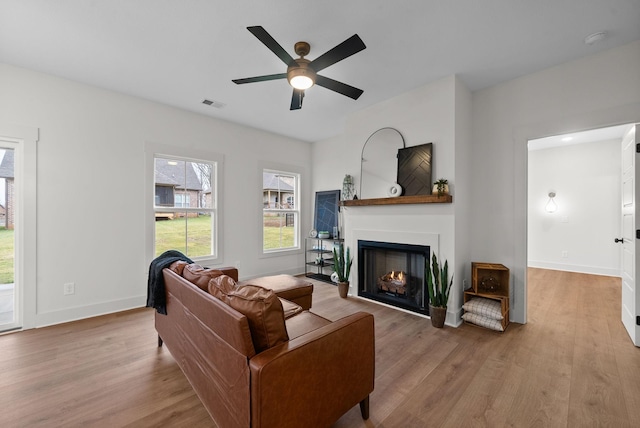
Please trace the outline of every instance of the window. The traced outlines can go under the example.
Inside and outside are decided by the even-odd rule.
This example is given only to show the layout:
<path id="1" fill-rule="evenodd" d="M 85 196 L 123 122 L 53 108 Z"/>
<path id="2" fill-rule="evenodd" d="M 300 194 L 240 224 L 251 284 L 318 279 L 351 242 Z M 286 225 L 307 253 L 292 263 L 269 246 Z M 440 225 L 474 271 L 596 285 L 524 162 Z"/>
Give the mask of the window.
<path id="1" fill-rule="evenodd" d="M 188 194 L 176 194 L 175 197 L 175 206 L 177 207 L 186 208 L 190 207 L 190 195 Z"/>
<path id="2" fill-rule="evenodd" d="M 299 220 L 299 209 L 296 203 L 298 199 L 299 175 L 294 173 L 264 169 L 262 186 L 263 200 L 263 252 L 272 252 L 299 248 L 298 240 Z"/>
<path id="3" fill-rule="evenodd" d="M 216 254 L 217 180 L 217 162 L 195 159 L 188 159 L 162 155 L 154 155 L 154 177 L 155 257 L 168 250 L 178 250 L 192 259 L 215 258 Z"/>

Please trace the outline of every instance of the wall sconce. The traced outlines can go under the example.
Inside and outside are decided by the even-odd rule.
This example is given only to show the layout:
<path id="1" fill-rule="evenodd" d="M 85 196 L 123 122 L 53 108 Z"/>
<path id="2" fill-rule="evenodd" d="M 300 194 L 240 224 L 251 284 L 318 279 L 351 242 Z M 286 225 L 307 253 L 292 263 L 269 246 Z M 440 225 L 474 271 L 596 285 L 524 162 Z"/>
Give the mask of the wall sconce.
<path id="1" fill-rule="evenodd" d="M 545 209 L 548 213 L 552 213 L 556 211 L 557 209 L 557 205 L 554 200 L 556 193 L 554 192 L 550 192 L 548 193 L 549 199 L 545 207 Z"/>

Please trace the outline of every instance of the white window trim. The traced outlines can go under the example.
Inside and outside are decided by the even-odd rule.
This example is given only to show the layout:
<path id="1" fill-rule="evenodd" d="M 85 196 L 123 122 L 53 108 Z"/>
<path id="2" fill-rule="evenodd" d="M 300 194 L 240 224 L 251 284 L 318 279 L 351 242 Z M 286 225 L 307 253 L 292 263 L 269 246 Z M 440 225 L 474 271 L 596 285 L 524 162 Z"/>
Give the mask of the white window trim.
<path id="1" fill-rule="evenodd" d="M 302 219 L 301 200 L 302 196 L 301 191 L 302 187 L 303 175 L 301 169 L 295 166 L 289 165 L 266 163 L 260 163 L 259 178 L 260 182 L 258 186 L 259 190 L 260 213 L 259 220 L 259 228 L 261 237 L 260 244 L 260 258 L 288 255 L 302 252 L 302 238 L 301 234 L 302 226 Z M 264 247 L 264 231 L 263 214 L 265 211 L 263 205 L 263 172 L 279 172 L 296 176 L 296 187 L 293 200 L 297 201 L 293 210 L 283 210 L 275 209 L 266 211 L 281 212 L 293 211 L 297 212 L 297 218 L 295 235 L 296 245 L 293 247 L 265 250 Z"/>
<path id="2" fill-rule="evenodd" d="M 210 161 L 216 163 L 216 175 L 214 179 L 216 186 L 216 201 L 214 223 L 214 250 L 215 256 L 199 257 L 191 258 L 202 265 L 217 265 L 222 264 L 224 259 L 222 242 L 224 242 L 223 234 L 223 198 L 224 156 L 218 153 L 205 150 L 182 147 L 158 143 L 148 142 L 145 145 L 145 245 L 147 262 L 151 263 L 155 256 L 155 166 L 154 161 L 156 157 L 171 157 L 180 158 L 188 161 L 193 160 Z M 194 208 L 178 208 L 182 210 L 199 210 Z M 174 206 L 170 211 L 176 211 Z"/>

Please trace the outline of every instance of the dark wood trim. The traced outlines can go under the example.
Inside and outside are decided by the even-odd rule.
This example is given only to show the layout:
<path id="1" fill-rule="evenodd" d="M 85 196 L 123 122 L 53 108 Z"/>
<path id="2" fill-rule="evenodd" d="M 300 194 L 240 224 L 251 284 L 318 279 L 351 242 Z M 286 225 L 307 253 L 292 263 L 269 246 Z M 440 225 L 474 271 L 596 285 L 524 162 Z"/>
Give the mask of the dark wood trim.
<path id="1" fill-rule="evenodd" d="M 403 196 L 391 198 L 382 198 L 360 199 L 341 201 L 340 205 L 348 207 L 351 206 L 361 206 L 384 205 L 416 204 L 448 203 L 453 203 L 452 195 L 444 195 L 440 196 L 434 195 L 414 195 L 410 196 Z"/>

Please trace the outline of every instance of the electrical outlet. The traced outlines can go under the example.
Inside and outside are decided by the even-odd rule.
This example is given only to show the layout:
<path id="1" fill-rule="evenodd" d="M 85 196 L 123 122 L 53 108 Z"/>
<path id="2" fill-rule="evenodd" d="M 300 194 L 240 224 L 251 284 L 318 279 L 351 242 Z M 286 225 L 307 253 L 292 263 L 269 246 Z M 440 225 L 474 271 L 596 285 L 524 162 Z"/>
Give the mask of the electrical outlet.
<path id="1" fill-rule="evenodd" d="M 462 283 L 463 287 L 463 290 L 466 290 L 467 288 L 467 279 L 463 279 Z"/>
<path id="2" fill-rule="evenodd" d="M 239 268 L 240 264 L 240 262 L 241 261 L 237 260 L 236 259 L 234 267 Z"/>
<path id="3" fill-rule="evenodd" d="M 564 250 L 561 254 L 562 258 L 568 258 L 568 251 Z"/>
<path id="4" fill-rule="evenodd" d="M 63 291 L 64 295 L 71 295 L 75 294 L 75 283 L 65 283 L 63 287 Z"/>

